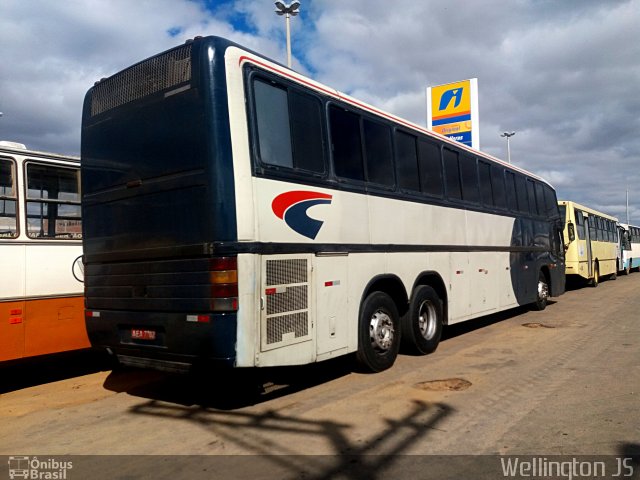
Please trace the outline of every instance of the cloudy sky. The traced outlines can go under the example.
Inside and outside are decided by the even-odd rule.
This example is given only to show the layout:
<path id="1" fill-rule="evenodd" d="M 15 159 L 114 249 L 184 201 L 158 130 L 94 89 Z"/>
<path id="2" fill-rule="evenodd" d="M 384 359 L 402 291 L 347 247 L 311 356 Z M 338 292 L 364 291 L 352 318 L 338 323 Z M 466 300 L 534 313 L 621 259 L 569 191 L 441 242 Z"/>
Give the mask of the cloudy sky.
<path id="1" fill-rule="evenodd" d="M 629 187 L 631 223 L 640 224 L 640 0 L 301 0 L 301 16 L 292 19 L 294 68 L 322 82 L 421 125 L 426 125 L 426 86 L 478 77 L 481 150 L 506 160 L 506 141 L 498 135 L 505 130 L 518 132 L 511 140 L 511 162 L 547 178 L 557 189 L 560 198 L 571 199 L 625 219 L 625 191 Z M 80 144 L 80 124 L 83 95 L 96 80 L 114 73 L 131 64 L 198 35 L 220 35 L 285 63 L 284 19 L 275 15 L 272 0 L 0 0 L 0 136 L 0 140 L 18 141 L 34 149 L 78 155 Z"/>

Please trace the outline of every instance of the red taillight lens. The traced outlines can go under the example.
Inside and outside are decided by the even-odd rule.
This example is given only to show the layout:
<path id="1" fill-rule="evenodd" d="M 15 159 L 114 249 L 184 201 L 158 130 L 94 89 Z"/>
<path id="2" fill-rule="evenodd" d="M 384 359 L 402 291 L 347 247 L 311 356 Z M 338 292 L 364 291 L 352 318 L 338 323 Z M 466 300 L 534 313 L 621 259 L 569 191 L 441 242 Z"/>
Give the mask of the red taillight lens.
<path id="1" fill-rule="evenodd" d="M 212 311 L 238 311 L 238 284 L 237 257 L 217 257 L 210 260 L 210 273 L 211 295 L 212 299 L 211 304 Z"/>

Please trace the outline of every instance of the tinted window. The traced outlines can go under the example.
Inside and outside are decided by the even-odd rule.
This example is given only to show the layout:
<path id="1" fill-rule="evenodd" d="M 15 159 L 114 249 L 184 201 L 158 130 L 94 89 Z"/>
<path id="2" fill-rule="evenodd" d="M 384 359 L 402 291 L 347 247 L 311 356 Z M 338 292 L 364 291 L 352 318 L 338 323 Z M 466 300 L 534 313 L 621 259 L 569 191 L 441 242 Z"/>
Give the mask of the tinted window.
<path id="1" fill-rule="evenodd" d="M 322 105 L 317 98 L 292 89 L 290 93 L 291 130 L 293 140 L 293 149 L 294 167 L 309 171 L 321 173 L 325 171 L 322 124 Z"/>
<path id="2" fill-rule="evenodd" d="M 379 184 L 388 185 L 394 185 L 394 180 L 392 153 L 391 129 L 386 125 L 366 119 L 363 119 L 363 126 L 367 172 L 368 181 Z"/>
<path id="3" fill-rule="evenodd" d="M 504 176 L 504 171 L 501 167 L 491 166 L 491 182 L 493 191 L 494 201 L 495 205 L 500 208 L 505 208 L 507 205 L 507 198 L 505 189 Z"/>
<path id="4" fill-rule="evenodd" d="M 416 191 L 420 191 L 418 170 L 416 138 L 413 136 L 400 131 L 396 131 L 396 163 L 398 182 L 399 186 L 404 189 Z"/>
<path id="5" fill-rule="evenodd" d="M 442 165 L 440 155 L 440 147 L 431 143 L 423 141 L 419 141 L 419 165 L 420 179 L 422 192 L 432 195 L 442 196 L 443 190 Z"/>
<path id="6" fill-rule="evenodd" d="M 507 204 L 509 208 L 513 211 L 518 211 L 518 206 L 516 189 L 515 178 L 515 174 L 507 171 L 505 174 L 505 178 L 507 198 Z"/>
<path id="7" fill-rule="evenodd" d="M 535 215 L 538 213 L 538 209 L 536 203 L 534 184 L 532 180 L 528 180 L 526 181 L 527 187 L 527 193 L 530 211 L 531 214 Z"/>
<path id="8" fill-rule="evenodd" d="M 64 168 L 35 164 L 27 164 L 27 235 L 32 238 L 72 238 L 77 239 L 81 238 L 80 186 L 79 169 Z"/>
<path id="9" fill-rule="evenodd" d="M 254 84 L 259 151 L 260 158 L 263 163 L 292 168 L 293 164 L 287 90 L 256 80 Z"/>
<path id="10" fill-rule="evenodd" d="M 443 151 L 443 159 L 447 197 L 454 199 L 462 199 L 462 194 L 460 180 L 460 175 L 458 157 L 458 153 L 454 151 L 444 148 Z"/>
<path id="11" fill-rule="evenodd" d="M 491 180 L 491 166 L 484 162 L 478 161 L 478 168 L 480 188 L 481 199 L 483 204 L 489 206 L 493 206 L 494 201 Z"/>
<path id="12" fill-rule="evenodd" d="M 475 158 L 464 155 L 461 158 L 461 166 L 460 164 L 464 200 L 473 203 L 479 203 L 480 199 L 478 175 L 477 171 L 476 160 Z"/>
<path id="13" fill-rule="evenodd" d="M 16 178 L 15 165 L 13 161 L 6 159 L 0 159 L 0 238 L 9 238 L 17 236 L 17 209 Z"/>
<path id="14" fill-rule="evenodd" d="M 548 218 L 557 218 L 558 214 L 558 205 L 556 195 L 554 190 L 547 185 L 543 185 L 543 188 L 547 213 Z"/>
<path id="15" fill-rule="evenodd" d="M 545 205 L 544 193 L 542 184 L 536 182 L 535 185 L 536 201 L 539 215 L 547 215 L 547 209 Z"/>
<path id="16" fill-rule="evenodd" d="M 359 115 L 335 106 L 330 106 L 330 126 L 334 168 L 337 176 L 358 180 L 364 180 L 364 172 L 362 158 L 362 150 L 360 134 Z"/>
<path id="17" fill-rule="evenodd" d="M 518 201 L 518 209 L 520 212 L 527 213 L 529 212 L 528 197 L 526 183 L 525 178 L 519 175 L 516 175 L 516 189 Z"/>

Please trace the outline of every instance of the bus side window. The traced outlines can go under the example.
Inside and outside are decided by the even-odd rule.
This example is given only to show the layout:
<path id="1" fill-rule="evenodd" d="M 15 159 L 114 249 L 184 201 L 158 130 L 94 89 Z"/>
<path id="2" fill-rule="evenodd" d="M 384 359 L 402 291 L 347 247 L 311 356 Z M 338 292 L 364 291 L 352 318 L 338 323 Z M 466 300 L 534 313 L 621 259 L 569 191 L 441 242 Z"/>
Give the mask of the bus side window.
<path id="1" fill-rule="evenodd" d="M 433 143 L 420 140 L 418 145 L 419 157 L 419 167 L 421 188 L 422 192 L 431 195 L 443 197 L 443 177 L 440 147 Z"/>
<path id="2" fill-rule="evenodd" d="M 491 166 L 490 164 L 480 161 L 478 163 L 478 168 L 480 188 L 482 203 L 487 206 L 494 206 L 494 196 L 492 187 L 491 176 Z"/>
<path id="3" fill-rule="evenodd" d="M 462 198 L 462 193 L 460 179 L 460 170 L 458 158 L 458 153 L 447 148 L 443 148 L 443 158 L 445 178 L 446 190 L 448 198 L 452 199 L 461 200 Z"/>
<path id="4" fill-rule="evenodd" d="M 516 175 L 516 191 L 518 199 L 518 210 L 523 213 L 529 213 L 528 195 L 527 192 L 526 182 L 524 177 L 520 175 Z"/>
<path id="5" fill-rule="evenodd" d="M 48 238 L 77 239 L 82 238 L 81 227 L 80 182 L 79 169 L 52 166 L 33 163 L 27 163 L 27 235 L 31 238 Z"/>
<path id="6" fill-rule="evenodd" d="M 399 130 L 395 132 L 396 158 L 396 167 L 399 187 L 402 189 L 416 192 L 420 190 L 418 168 L 418 163 L 416 137 Z"/>
<path id="7" fill-rule="evenodd" d="M 287 91 L 283 88 L 278 87 L 257 79 L 253 84 L 255 100 L 259 151 L 260 160 L 264 163 L 269 165 L 293 168 L 293 156 L 292 149 Z"/>
<path id="8" fill-rule="evenodd" d="M 576 231 L 577 239 L 585 239 L 585 225 L 583 213 L 582 211 L 575 209 L 574 212 L 576 220 Z"/>
<path id="9" fill-rule="evenodd" d="M 12 238 L 17 236 L 17 205 L 15 165 L 10 159 L 0 159 L 0 238 Z"/>
<path id="10" fill-rule="evenodd" d="M 507 201 L 508 206 L 512 212 L 518 212 L 518 205 L 516 189 L 515 180 L 515 174 L 511 172 L 507 171 L 505 174 L 506 185 Z"/>
<path id="11" fill-rule="evenodd" d="M 336 175 L 345 178 L 364 181 L 364 172 L 362 150 L 362 144 L 360 132 L 360 115 L 331 104 L 329 115 L 334 167 Z"/>
<path id="12" fill-rule="evenodd" d="M 467 202 L 476 204 L 480 202 L 480 197 L 478 175 L 477 166 L 475 157 L 471 157 L 466 155 L 462 155 L 460 165 L 462 183 L 463 199 Z"/>
<path id="13" fill-rule="evenodd" d="M 363 121 L 363 128 L 367 176 L 367 181 L 381 185 L 392 186 L 395 184 L 392 158 L 393 154 L 390 127 L 384 124 L 364 118 Z"/>
<path id="14" fill-rule="evenodd" d="M 496 207 L 501 208 L 507 208 L 507 196 L 505 188 L 504 169 L 500 167 L 493 165 L 491 168 L 491 181 L 494 198 L 494 203 Z"/>

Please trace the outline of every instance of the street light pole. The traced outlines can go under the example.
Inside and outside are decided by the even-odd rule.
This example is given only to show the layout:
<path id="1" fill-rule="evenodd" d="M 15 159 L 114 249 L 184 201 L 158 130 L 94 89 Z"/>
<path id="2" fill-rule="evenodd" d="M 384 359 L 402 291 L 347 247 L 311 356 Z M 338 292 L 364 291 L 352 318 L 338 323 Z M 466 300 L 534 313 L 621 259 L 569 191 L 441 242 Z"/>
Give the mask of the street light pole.
<path id="1" fill-rule="evenodd" d="M 290 17 L 298 15 L 299 11 L 300 3 L 299 1 L 295 1 L 288 5 L 280 1 L 276 1 L 275 6 L 277 7 L 276 14 L 280 16 L 285 16 L 286 22 L 286 36 L 287 58 L 287 64 L 288 68 L 291 68 L 291 51 L 290 28 Z"/>
<path id="2" fill-rule="evenodd" d="M 504 137 L 506 137 L 507 141 L 508 159 L 508 163 L 511 164 L 510 153 L 510 137 L 514 136 L 517 133 L 514 131 L 510 132 L 504 132 L 499 136 Z"/>

